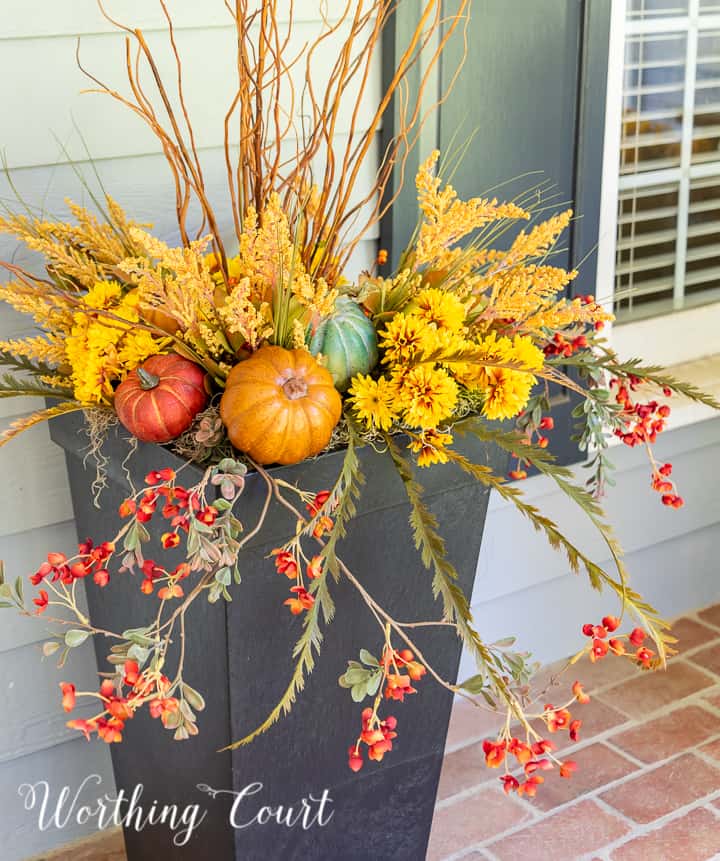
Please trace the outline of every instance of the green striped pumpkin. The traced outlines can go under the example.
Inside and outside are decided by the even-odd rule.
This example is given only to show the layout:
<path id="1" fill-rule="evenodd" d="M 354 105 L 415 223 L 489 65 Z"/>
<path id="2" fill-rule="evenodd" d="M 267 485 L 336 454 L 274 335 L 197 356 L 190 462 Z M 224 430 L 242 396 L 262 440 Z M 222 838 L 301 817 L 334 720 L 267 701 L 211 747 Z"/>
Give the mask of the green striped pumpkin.
<path id="1" fill-rule="evenodd" d="M 320 323 L 310 342 L 310 351 L 315 356 L 322 354 L 337 389 L 343 392 L 347 389 L 353 376 L 359 373 L 368 373 L 376 366 L 378 359 L 377 337 L 374 326 L 357 304 L 347 297 L 339 297 L 336 302 L 334 313 Z"/>

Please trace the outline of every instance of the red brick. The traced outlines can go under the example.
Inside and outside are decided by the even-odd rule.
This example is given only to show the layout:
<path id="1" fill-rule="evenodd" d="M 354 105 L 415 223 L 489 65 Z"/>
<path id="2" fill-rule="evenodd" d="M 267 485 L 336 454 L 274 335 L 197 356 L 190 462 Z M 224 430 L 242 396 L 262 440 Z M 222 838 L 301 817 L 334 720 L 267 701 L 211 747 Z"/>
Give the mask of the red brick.
<path id="1" fill-rule="evenodd" d="M 611 855 L 612 861 L 648 861 L 648 859 L 663 859 L 682 858 L 682 861 L 706 861 L 720 853 L 720 831 L 717 818 L 707 809 L 695 809 L 687 814 L 644 836 L 635 838 L 613 851 Z"/>
<path id="2" fill-rule="evenodd" d="M 636 676 L 621 684 L 608 689 L 598 696 L 601 700 L 617 708 L 633 717 L 643 718 L 648 714 L 670 703 L 674 703 L 715 684 L 714 680 L 682 659 L 670 663 L 667 670 L 638 672 Z"/>
<path id="3" fill-rule="evenodd" d="M 567 673 L 574 676 L 571 681 L 580 680 L 590 693 L 609 686 L 618 684 L 627 678 L 635 677 L 638 671 L 631 661 L 610 654 L 603 659 L 593 663 L 588 658 L 584 658 L 572 667 Z"/>
<path id="4" fill-rule="evenodd" d="M 613 728 L 618 727 L 627 722 L 625 715 L 598 699 L 592 696 L 590 703 L 584 705 L 576 704 L 570 707 L 573 718 L 582 719 L 582 725 L 580 731 L 580 737 L 582 741 L 587 741 L 592 737 Z"/>
<path id="5" fill-rule="evenodd" d="M 704 609 L 698 612 L 698 616 L 704 621 L 720 629 L 720 604 L 717 604 Z"/>
<path id="6" fill-rule="evenodd" d="M 720 786 L 720 771 L 693 754 L 684 754 L 676 759 L 604 793 L 601 797 L 607 803 L 634 821 L 641 823 L 648 823 L 703 797 L 716 791 Z"/>
<path id="7" fill-rule="evenodd" d="M 709 670 L 717 675 L 720 675 L 720 644 L 714 644 L 696 653 L 689 659 L 695 664 Z"/>
<path id="8" fill-rule="evenodd" d="M 456 701 L 453 706 L 446 744 L 447 749 L 453 749 L 461 745 L 471 743 L 492 735 L 499 729 L 504 722 L 505 716 L 485 708 L 479 708 L 465 701 Z"/>
<path id="9" fill-rule="evenodd" d="M 569 757 L 577 762 L 578 768 L 569 779 L 561 778 L 557 772 L 544 772 L 545 783 L 541 786 L 532 804 L 545 812 L 564 803 L 572 801 L 589 792 L 627 775 L 635 771 L 637 767 L 631 762 L 605 745 L 596 743 L 575 752 Z"/>
<path id="10" fill-rule="evenodd" d="M 489 769 L 486 764 L 481 744 L 473 744 L 445 755 L 441 775 L 438 793 L 438 800 L 443 800 L 462 791 L 497 778 L 499 773 L 497 769 Z"/>
<path id="11" fill-rule="evenodd" d="M 500 789 L 485 789 L 480 792 L 435 811 L 426 861 L 438 861 L 465 848 L 484 841 L 525 821 L 530 817 L 530 813 L 516 799 L 505 796 Z"/>
<path id="12" fill-rule="evenodd" d="M 696 746 L 708 738 L 720 734 L 720 718 L 709 711 L 696 705 L 676 709 L 668 714 L 634 728 L 619 732 L 612 737 L 612 743 L 646 763 L 653 763 L 667 758 L 682 751 Z"/>
<path id="13" fill-rule="evenodd" d="M 720 739 L 708 743 L 699 748 L 699 752 L 708 756 L 720 762 Z"/>
<path id="14" fill-rule="evenodd" d="M 720 689 L 717 688 L 703 693 L 703 698 L 708 704 L 716 709 L 720 710 Z"/>
<path id="15" fill-rule="evenodd" d="M 715 640 L 720 636 L 719 632 L 693 619 L 685 617 L 674 621 L 671 625 L 671 635 L 677 638 L 678 642 L 671 645 L 682 655 L 686 652 Z"/>
<path id="16" fill-rule="evenodd" d="M 628 826 L 618 818 L 604 810 L 590 800 L 585 800 L 550 816 L 488 846 L 489 850 L 502 861 L 517 861 L 524 858 L 549 859 L 573 859 L 590 852 L 597 851 L 628 833 Z"/>

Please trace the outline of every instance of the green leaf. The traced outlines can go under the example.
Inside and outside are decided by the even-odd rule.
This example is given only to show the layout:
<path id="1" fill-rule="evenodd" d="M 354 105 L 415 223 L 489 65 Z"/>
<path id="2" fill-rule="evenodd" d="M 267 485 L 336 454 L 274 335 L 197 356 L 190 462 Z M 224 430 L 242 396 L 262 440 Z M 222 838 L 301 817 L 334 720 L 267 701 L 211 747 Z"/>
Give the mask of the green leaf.
<path id="1" fill-rule="evenodd" d="M 150 650 L 134 643 L 127 652 L 127 659 L 135 660 L 141 666 L 145 664 L 150 654 Z"/>
<path id="2" fill-rule="evenodd" d="M 4 584 L 5 582 L 5 569 L 3 560 L 0 560 L 0 585 Z"/>
<path id="3" fill-rule="evenodd" d="M 67 661 L 70 652 L 70 648 L 64 648 L 60 655 L 57 665 L 57 669 L 62 669 L 65 665 Z"/>
<path id="4" fill-rule="evenodd" d="M 472 694 L 480 694 L 486 686 L 486 677 L 482 674 L 478 674 L 469 678 L 460 684 L 461 688 Z"/>
<path id="5" fill-rule="evenodd" d="M 225 567 L 220 569 L 215 573 L 214 577 L 215 581 L 224 586 L 229 586 L 232 582 L 232 573 L 229 567 Z"/>
<path id="6" fill-rule="evenodd" d="M 377 658 L 365 649 L 360 649 L 360 658 L 363 663 L 370 666 L 376 667 L 380 666 Z"/>
<path id="7" fill-rule="evenodd" d="M 10 585 L 6 583 L 2 583 L 0 586 L 0 598 L 14 599 L 14 598 L 12 589 Z"/>
<path id="8" fill-rule="evenodd" d="M 133 628 L 124 630 L 121 636 L 125 639 L 141 647 L 149 647 L 155 645 L 155 639 L 147 635 L 148 630 L 145 626 L 140 628 Z"/>
<path id="9" fill-rule="evenodd" d="M 350 685 L 358 684 L 366 681 L 370 674 L 370 671 L 366 669 L 359 669 L 351 668 L 345 672 L 345 678 Z"/>
<path id="10" fill-rule="evenodd" d="M 497 704 L 495 700 L 492 696 L 490 692 L 485 688 L 480 691 L 480 693 L 483 697 L 488 705 L 493 709 L 497 709 Z"/>
<path id="11" fill-rule="evenodd" d="M 21 576 L 18 576 L 15 581 L 14 585 L 19 604 L 24 605 L 23 580 Z"/>
<path id="12" fill-rule="evenodd" d="M 367 695 L 367 684 L 365 683 L 355 684 L 351 689 L 351 696 L 354 702 L 361 702 Z"/>
<path id="13" fill-rule="evenodd" d="M 129 528 L 124 537 L 123 542 L 123 547 L 126 552 L 134 552 L 139 546 L 138 527 L 139 523 L 135 520 Z"/>
<path id="14" fill-rule="evenodd" d="M 367 694 L 370 696 L 375 696 L 378 690 L 383 679 L 383 671 L 378 671 L 372 675 L 369 679 L 367 683 Z"/>
<path id="15" fill-rule="evenodd" d="M 517 637 L 507 637 L 494 642 L 495 643 L 490 644 L 494 647 L 500 648 L 502 649 L 511 647 L 515 644 Z"/>
<path id="16" fill-rule="evenodd" d="M 193 688 L 184 682 L 181 686 L 182 693 L 189 704 L 197 711 L 201 711 L 205 709 L 206 705 L 205 701 L 201 694 Z"/>
<path id="17" fill-rule="evenodd" d="M 61 647 L 60 642 L 56 641 L 47 641 L 43 643 L 42 650 L 44 656 L 49 657 L 56 653 Z"/>
<path id="18" fill-rule="evenodd" d="M 4 601 L 0 601 L 0 609 L 9 608 L 13 608 L 15 605 L 9 602 Z"/>
<path id="19" fill-rule="evenodd" d="M 90 634 L 87 630 L 72 629 L 67 631 L 64 638 L 65 645 L 69 648 L 75 648 L 83 644 L 88 638 Z"/>

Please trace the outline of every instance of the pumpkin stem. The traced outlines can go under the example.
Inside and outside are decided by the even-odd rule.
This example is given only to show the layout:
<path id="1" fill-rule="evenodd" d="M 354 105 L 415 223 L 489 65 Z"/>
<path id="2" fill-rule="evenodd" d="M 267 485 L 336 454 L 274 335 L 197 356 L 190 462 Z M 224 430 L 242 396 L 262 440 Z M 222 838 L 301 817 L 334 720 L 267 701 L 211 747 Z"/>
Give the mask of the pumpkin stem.
<path id="1" fill-rule="evenodd" d="M 293 400 L 307 396 L 308 388 L 306 381 L 298 377 L 291 377 L 282 386 L 284 392 L 288 399 Z"/>
<path id="2" fill-rule="evenodd" d="M 140 382 L 140 385 L 143 390 L 148 391 L 153 389 L 159 385 L 160 379 L 157 375 L 152 374 L 142 367 L 138 367 L 137 371 Z"/>

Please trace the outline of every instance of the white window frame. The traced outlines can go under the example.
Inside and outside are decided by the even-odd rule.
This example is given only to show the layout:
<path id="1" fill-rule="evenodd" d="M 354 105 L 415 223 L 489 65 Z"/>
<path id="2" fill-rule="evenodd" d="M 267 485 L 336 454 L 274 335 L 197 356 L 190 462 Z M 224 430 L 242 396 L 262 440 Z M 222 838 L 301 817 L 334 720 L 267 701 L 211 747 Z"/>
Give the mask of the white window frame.
<path id="1" fill-rule="evenodd" d="M 720 14 L 699 15 L 699 0 L 689 0 L 689 12 L 687 16 L 629 23 L 626 19 L 626 0 L 612 0 L 608 67 L 602 184 L 596 281 L 596 296 L 608 309 L 612 310 L 615 279 L 617 222 L 617 207 L 621 185 L 632 181 L 635 187 L 662 181 L 661 172 L 653 172 L 651 182 L 639 174 L 621 178 L 619 169 L 621 150 L 623 76 L 626 36 L 635 32 L 674 32 L 683 29 L 720 30 Z M 608 332 L 609 343 L 623 356 L 641 356 L 650 364 L 676 365 L 720 353 L 720 301 L 643 319 L 613 325 Z M 681 201 L 686 202 L 689 196 L 682 193 L 692 179 L 719 174 L 717 163 L 690 165 L 691 147 L 684 143 L 681 155 Z M 683 123 L 693 125 L 694 87 L 686 84 L 695 80 L 695 59 L 693 50 L 688 50 Z M 687 237 L 684 228 L 678 232 L 677 253 L 685 257 Z M 680 275 L 676 275 L 675 301 L 679 306 L 683 290 Z M 666 172 L 676 182 L 678 169 L 671 169 Z M 680 225 L 688 225 L 685 217 L 679 219 Z"/>

